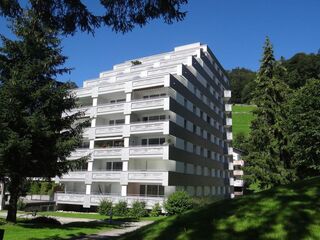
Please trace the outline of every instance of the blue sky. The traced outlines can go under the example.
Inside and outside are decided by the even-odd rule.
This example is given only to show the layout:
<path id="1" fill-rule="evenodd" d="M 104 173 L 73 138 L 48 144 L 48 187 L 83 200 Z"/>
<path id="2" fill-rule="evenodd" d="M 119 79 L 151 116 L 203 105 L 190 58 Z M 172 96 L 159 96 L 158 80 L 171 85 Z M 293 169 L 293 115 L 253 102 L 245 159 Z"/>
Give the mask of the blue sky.
<path id="1" fill-rule="evenodd" d="M 207 43 L 226 70 L 239 66 L 256 70 L 259 66 L 259 61 L 261 57 L 262 47 L 266 34 L 270 37 L 274 47 L 276 58 L 283 56 L 287 58 L 298 52 L 315 53 L 320 47 L 320 0 L 189 0 L 188 5 L 184 8 L 188 13 L 185 21 L 167 25 L 160 20 L 151 22 L 143 28 L 136 28 L 132 32 L 124 34 L 117 34 L 105 28 L 97 30 L 95 36 L 84 33 L 78 33 L 74 36 L 63 39 L 63 50 L 65 55 L 69 57 L 67 66 L 75 68 L 71 74 L 61 77 L 65 80 L 69 79 L 75 81 L 81 87 L 83 80 L 97 78 L 100 71 L 111 69 L 114 64 L 127 60 L 172 50 L 176 46 L 196 42 Z M 98 1 L 86 0 L 92 10 L 98 10 Z M 6 35 L 8 31 L 5 26 L 5 21 L 1 18 L 0 25 L 0 32 Z"/>

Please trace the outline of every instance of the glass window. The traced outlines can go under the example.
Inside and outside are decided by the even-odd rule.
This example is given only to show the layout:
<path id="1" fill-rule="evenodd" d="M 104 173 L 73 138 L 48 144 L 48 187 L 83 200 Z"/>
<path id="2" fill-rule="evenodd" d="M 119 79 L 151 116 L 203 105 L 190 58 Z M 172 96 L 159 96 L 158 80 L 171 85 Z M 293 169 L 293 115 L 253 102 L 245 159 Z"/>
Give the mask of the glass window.
<path id="1" fill-rule="evenodd" d="M 121 171 L 122 169 L 122 162 L 113 162 L 113 170 L 116 171 Z"/>
<path id="2" fill-rule="evenodd" d="M 106 165 L 106 169 L 107 171 L 111 171 L 112 169 L 112 162 L 107 162 Z"/>
<path id="3" fill-rule="evenodd" d="M 115 120 L 115 123 L 118 124 L 124 124 L 125 122 L 125 120 L 123 119 L 119 119 Z"/>
<path id="4" fill-rule="evenodd" d="M 159 138 L 152 138 L 150 139 L 149 140 L 149 145 L 159 145 L 160 141 L 159 142 Z"/>
<path id="5" fill-rule="evenodd" d="M 142 139 L 141 141 L 141 145 L 147 145 L 147 139 Z"/>
<path id="6" fill-rule="evenodd" d="M 160 138 L 160 144 L 164 144 L 165 142 L 165 138 Z"/>
<path id="7" fill-rule="evenodd" d="M 145 195 L 146 192 L 145 191 L 146 185 L 140 185 L 140 195 Z"/>
<path id="8" fill-rule="evenodd" d="M 158 185 L 147 185 L 147 195 L 156 196 L 158 195 Z"/>

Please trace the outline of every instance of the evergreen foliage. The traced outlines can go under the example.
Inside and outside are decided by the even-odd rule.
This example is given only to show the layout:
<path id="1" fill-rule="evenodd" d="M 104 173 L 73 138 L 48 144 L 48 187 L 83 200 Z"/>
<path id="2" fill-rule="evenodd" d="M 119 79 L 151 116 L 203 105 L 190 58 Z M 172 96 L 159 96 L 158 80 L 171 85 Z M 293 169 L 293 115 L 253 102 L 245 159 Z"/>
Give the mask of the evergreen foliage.
<path id="1" fill-rule="evenodd" d="M 113 209 L 113 213 L 115 216 L 119 216 L 124 217 L 128 215 L 128 206 L 126 201 L 120 201 L 116 204 L 115 205 Z"/>
<path id="2" fill-rule="evenodd" d="M 156 203 L 152 208 L 152 210 L 151 210 L 149 215 L 152 217 L 156 217 L 160 216 L 162 211 L 161 207 L 159 203 Z"/>
<path id="3" fill-rule="evenodd" d="M 244 149 L 249 153 L 245 158 L 246 161 L 245 174 L 246 181 L 248 185 L 255 188 L 254 190 L 260 190 L 269 188 L 275 185 L 288 183 L 292 178 L 293 174 L 291 170 L 290 159 L 287 149 L 287 137 L 284 133 L 283 127 L 281 123 L 285 117 L 284 103 L 287 101 L 289 89 L 282 79 L 285 74 L 282 68 L 275 60 L 273 53 L 273 49 L 269 39 L 267 38 L 265 43 L 263 57 L 261 61 L 261 65 L 256 80 L 256 87 L 253 93 L 253 101 L 258 106 L 254 112 L 255 118 L 252 122 L 251 131 L 248 142 L 248 148 Z"/>
<path id="4" fill-rule="evenodd" d="M 67 58 L 61 55 L 60 41 L 55 30 L 46 27 L 36 18 L 34 12 L 28 11 L 12 22 L 11 28 L 18 40 L 11 40 L 1 35 L 2 45 L 0 52 L 0 170 L 0 175 L 9 179 L 8 189 L 10 193 L 10 202 L 7 220 L 16 222 L 17 201 L 23 193 L 28 178 L 37 177 L 47 178 L 62 174 L 75 167 L 74 162 L 66 160 L 67 156 L 77 147 L 81 140 L 82 127 L 87 126 L 87 122 L 75 123 L 83 114 L 79 113 L 62 117 L 63 114 L 76 107 L 75 97 L 69 91 L 69 83 L 63 83 L 56 80 L 59 75 L 67 73 L 71 70 L 62 66 Z"/>
<path id="5" fill-rule="evenodd" d="M 18 0 L 0 1 L 0 15 L 11 18 L 20 18 L 24 14 L 25 10 L 30 10 L 34 13 L 36 18 L 49 28 L 58 29 L 64 34 L 73 34 L 78 30 L 94 33 L 94 30 L 102 26 L 106 26 L 117 32 L 126 32 L 130 31 L 136 26 L 144 27 L 150 20 L 157 19 L 163 19 L 165 23 L 171 23 L 183 20 L 186 14 L 181 8 L 183 5 L 187 4 L 187 0 L 155 0 L 151 1 L 147 0 L 107 0 L 99 1 L 102 14 L 98 15 L 88 9 L 87 5 L 81 1 L 77 0 L 54 0 L 46 1 L 30 0 L 22 3 Z"/>
<path id="6" fill-rule="evenodd" d="M 98 208 L 98 213 L 101 215 L 109 216 L 112 213 L 113 207 L 112 201 L 104 200 L 102 200 L 99 205 Z"/>
<path id="7" fill-rule="evenodd" d="M 184 191 L 177 191 L 170 195 L 164 205 L 164 207 L 168 215 L 173 215 L 180 214 L 186 211 L 187 210 L 191 209 L 193 205 L 192 200 L 188 193 Z"/>
<path id="8" fill-rule="evenodd" d="M 320 97 L 320 80 L 316 79 L 309 79 L 305 86 L 297 90 L 289 99 L 287 106 L 288 118 L 282 123 L 286 128 L 289 141 L 289 148 L 292 155 L 292 163 L 297 173 L 297 175 L 301 180 L 308 177 L 320 175 Z"/>
<path id="9" fill-rule="evenodd" d="M 147 211 L 145 207 L 146 207 L 146 203 L 141 201 L 136 201 L 134 202 L 133 202 L 130 210 L 129 211 L 129 216 L 134 218 L 138 219 L 142 217 L 146 217 L 147 215 Z"/>

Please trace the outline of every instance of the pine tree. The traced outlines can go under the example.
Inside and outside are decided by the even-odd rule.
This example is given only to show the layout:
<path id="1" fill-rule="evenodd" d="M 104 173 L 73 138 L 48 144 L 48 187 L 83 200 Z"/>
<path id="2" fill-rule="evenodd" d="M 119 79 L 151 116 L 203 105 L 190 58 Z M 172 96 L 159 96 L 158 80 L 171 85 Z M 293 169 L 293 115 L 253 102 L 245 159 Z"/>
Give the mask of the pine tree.
<path id="1" fill-rule="evenodd" d="M 48 28 L 34 17 L 32 11 L 27 11 L 19 18 L 12 22 L 12 29 L 18 40 L 11 40 L 1 35 L 2 45 L 0 49 L 0 169 L 0 176 L 9 180 L 8 189 L 10 193 L 10 199 L 7 220 L 12 222 L 16 221 L 17 202 L 24 189 L 25 184 L 28 179 L 34 177 L 50 178 L 67 172 L 73 166 L 65 159 L 81 140 L 82 129 L 88 122 L 76 123 L 75 121 L 81 117 L 81 113 L 63 117 L 62 114 L 76 107 L 76 98 L 69 93 L 70 84 L 60 82 L 55 79 L 60 75 L 71 70 L 61 66 L 65 63 L 66 59 L 61 53 L 60 42 L 54 29 Z"/>
<path id="2" fill-rule="evenodd" d="M 247 183 L 257 190 L 266 189 L 275 185 L 287 183 L 291 179 L 292 175 L 289 158 L 287 151 L 287 139 L 281 125 L 282 119 L 285 118 L 284 104 L 287 100 L 288 88 L 282 79 L 285 74 L 284 69 L 275 60 L 273 52 L 273 48 L 268 37 L 265 43 L 263 57 L 261 61 L 261 65 L 256 80 L 256 87 L 253 93 L 254 97 L 254 102 L 258 108 L 254 111 L 255 119 L 252 121 L 247 152 L 245 172 Z"/>

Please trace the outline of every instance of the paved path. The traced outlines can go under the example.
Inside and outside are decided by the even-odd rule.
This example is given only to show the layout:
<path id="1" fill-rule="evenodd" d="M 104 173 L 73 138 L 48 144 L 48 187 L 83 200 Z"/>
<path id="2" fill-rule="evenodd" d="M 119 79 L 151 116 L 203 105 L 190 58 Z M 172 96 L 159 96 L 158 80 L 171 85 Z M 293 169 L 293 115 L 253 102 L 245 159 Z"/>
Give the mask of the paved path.
<path id="1" fill-rule="evenodd" d="M 106 231 L 95 234 L 83 236 L 79 237 L 71 238 L 71 240 L 95 240 L 110 239 L 114 239 L 126 233 L 128 233 L 136 230 L 142 227 L 150 224 L 154 222 L 152 221 L 141 221 L 139 222 L 128 222 L 123 224 L 119 226 L 119 228 Z"/>

